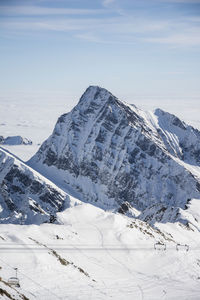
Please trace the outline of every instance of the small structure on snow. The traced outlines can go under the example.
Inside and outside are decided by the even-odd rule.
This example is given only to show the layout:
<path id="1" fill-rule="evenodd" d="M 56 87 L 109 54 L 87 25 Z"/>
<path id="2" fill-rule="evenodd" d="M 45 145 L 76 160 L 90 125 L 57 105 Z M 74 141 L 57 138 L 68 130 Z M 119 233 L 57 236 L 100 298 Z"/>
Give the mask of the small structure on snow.
<path id="1" fill-rule="evenodd" d="M 154 244 L 154 249 L 156 250 L 160 250 L 165 251 L 166 249 L 166 244 L 165 243 L 157 242 Z"/>
<path id="2" fill-rule="evenodd" d="M 177 244 L 176 247 L 177 252 L 178 251 L 182 250 L 183 251 L 189 251 L 189 245 L 185 244 L 184 245 L 182 244 Z"/>
<path id="3" fill-rule="evenodd" d="M 14 269 L 16 272 L 16 276 L 14 277 L 10 277 L 8 280 L 8 284 L 12 286 L 19 287 L 20 287 L 20 285 L 19 280 L 17 276 L 18 268 L 14 268 Z"/>

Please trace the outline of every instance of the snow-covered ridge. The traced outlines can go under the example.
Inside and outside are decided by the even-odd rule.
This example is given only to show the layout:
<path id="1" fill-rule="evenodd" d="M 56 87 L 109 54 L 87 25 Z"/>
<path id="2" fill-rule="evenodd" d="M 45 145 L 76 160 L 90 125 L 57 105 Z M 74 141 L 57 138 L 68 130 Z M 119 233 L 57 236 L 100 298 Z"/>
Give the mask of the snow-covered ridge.
<path id="1" fill-rule="evenodd" d="M 152 113 L 146 113 L 136 107 L 122 102 L 105 89 L 95 86 L 91 86 L 86 91 L 75 108 L 70 112 L 63 115 L 59 118 L 52 134 L 42 145 L 40 149 L 28 164 L 67 190 L 70 189 L 80 200 L 88 201 L 106 209 L 115 208 L 126 200 L 135 208 L 141 210 L 157 203 L 163 203 L 164 205 L 184 208 L 188 198 L 200 198 L 200 173 L 193 174 L 192 168 L 186 168 L 186 164 L 199 166 L 200 132 L 182 122 L 174 116 L 159 110 Z"/>
<path id="2" fill-rule="evenodd" d="M 51 215 L 55 215 L 57 211 L 61 211 L 68 205 L 69 197 L 60 189 L 54 184 L 34 170 L 29 167 L 21 161 L 16 158 L 0 147 L 0 219 L 0 223 L 23 223 L 27 224 L 34 223 L 38 224 L 45 221 L 49 221 Z"/>
<path id="3" fill-rule="evenodd" d="M 161 137 L 166 147 L 171 154 L 179 158 L 189 164 L 200 166 L 200 132 L 192 127 L 186 124 L 175 116 L 159 109 L 154 111 L 154 116 L 156 119 L 156 126 L 157 130 Z"/>

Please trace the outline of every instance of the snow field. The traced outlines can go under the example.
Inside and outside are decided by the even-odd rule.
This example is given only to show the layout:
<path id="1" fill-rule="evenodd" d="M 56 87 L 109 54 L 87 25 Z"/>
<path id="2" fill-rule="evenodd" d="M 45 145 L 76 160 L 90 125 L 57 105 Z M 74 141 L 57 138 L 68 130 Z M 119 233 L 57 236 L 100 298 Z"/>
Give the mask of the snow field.
<path id="1" fill-rule="evenodd" d="M 155 239 L 143 233 L 136 228 L 126 227 L 131 222 L 127 217 L 104 211 L 89 204 L 79 204 L 58 214 L 58 219 L 63 225 L 48 224 L 36 225 L 1 225 L 0 254 L 1 277 L 6 281 L 14 272 L 11 267 L 18 267 L 21 287 L 19 290 L 30 299 L 85 299 L 153 299 L 190 299 L 199 300 L 200 266 L 200 259 L 199 252 L 194 246 L 188 251 L 176 251 L 174 242 L 167 242 L 167 251 L 157 251 L 153 249 Z M 185 230 L 180 228 L 179 232 L 175 229 L 176 234 L 175 238 L 178 243 L 181 236 L 184 243 Z M 65 265 L 61 264 L 58 258 L 52 254 L 52 249 L 63 259 L 71 264 Z M 169 230 L 169 225 L 161 224 L 165 230 Z M 186 242 L 191 234 L 187 233 Z M 81 268 L 85 273 L 81 272 L 77 267 Z M 200 241 L 196 241 L 197 248 Z"/>

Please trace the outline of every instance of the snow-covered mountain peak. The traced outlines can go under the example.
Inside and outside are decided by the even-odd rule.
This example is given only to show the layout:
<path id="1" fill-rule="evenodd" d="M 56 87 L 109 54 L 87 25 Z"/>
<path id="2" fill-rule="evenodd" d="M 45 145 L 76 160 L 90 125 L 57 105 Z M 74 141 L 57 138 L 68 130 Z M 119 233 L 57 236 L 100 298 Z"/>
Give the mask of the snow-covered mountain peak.
<path id="1" fill-rule="evenodd" d="M 116 122 L 116 123 L 120 121 L 121 115 L 126 117 L 128 121 L 133 123 L 133 115 L 139 120 L 141 121 L 140 110 L 134 105 L 127 104 L 126 102 L 120 100 L 110 92 L 104 88 L 97 86 L 89 86 L 81 97 L 78 103 L 72 111 L 73 116 L 76 115 L 76 111 L 82 118 L 83 114 L 85 118 L 94 115 L 95 118 L 99 118 L 98 117 L 101 113 L 103 118 L 107 113 L 107 119 L 110 118 L 112 122 Z"/>
<path id="2" fill-rule="evenodd" d="M 84 93 L 80 99 L 78 105 L 76 106 L 84 109 L 84 110 L 88 108 L 90 105 L 94 105 L 96 104 L 98 106 L 105 104 L 109 99 L 110 98 L 115 98 L 116 100 L 116 97 L 114 96 L 107 90 L 98 86 L 89 86 Z"/>
<path id="3" fill-rule="evenodd" d="M 185 133 L 192 132 L 189 125 L 185 131 L 180 126 L 178 119 L 174 116 L 159 110 L 154 113 L 146 113 L 135 107 L 119 100 L 105 89 L 95 86 L 88 88 L 72 111 L 60 117 L 51 136 L 44 142 L 38 152 L 28 163 L 43 174 L 67 190 L 72 191 L 79 199 L 91 202 L 106 209 L 119 207 L 123 202 L 127 201 L 134 207 L 140 210 L 157 203 L 162 203 L 166 205 L 184 207 L 188 198 L 200 198 L 200 192 L 198 188 L 198 180 L 184 164 L 178 160 L 198 160 L 199 141 L 196 147 L 192 147 L 194 141 L 190 142 L 190 148 L 187 155 L 180 143 L 186 139 Z M 192 149 L 196 149 L 194 154 Z"/>

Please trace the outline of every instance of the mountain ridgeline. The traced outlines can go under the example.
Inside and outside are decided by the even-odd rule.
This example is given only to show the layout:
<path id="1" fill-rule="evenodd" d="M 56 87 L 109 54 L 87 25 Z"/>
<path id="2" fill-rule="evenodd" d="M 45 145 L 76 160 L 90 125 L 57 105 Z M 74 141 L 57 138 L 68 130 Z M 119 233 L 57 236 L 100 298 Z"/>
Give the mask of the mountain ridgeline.
<path id="1" fill-rule="evenodd" d="M 85 92 L 78 103 L 71 112 L 62 115 L 58 120 L 52 134 L 42 145 L 38 151 L 27 164 L 62 188 L 81 200 L 89 202 L 105 209 L 114 209 L 119 207 L 126 201 L 137 209 L 144 210 L 153 205 L 160 204 L 169 207 L 179 207 L 183 209 L 191 198 L 200 199 L 200 180 L 198 168 L 200 164 L 200 132 L 192 127 L 187 125 L 176 117 L 159 109 L 152 113 L 143 111 L 134 106 L 122 102 L 105 89 L 95 86 L 90 86 Z"/>
<path id="2" fill-rule="evenodd" d="M 65 193 L 51 182 L 32 169 L 2 148 L 0 148 L 0 223 L 27 224 L 39 224 L 44 222 L 55 221 L 55 213 L 63 210 L 68 202 L 69 199 Z"/>

